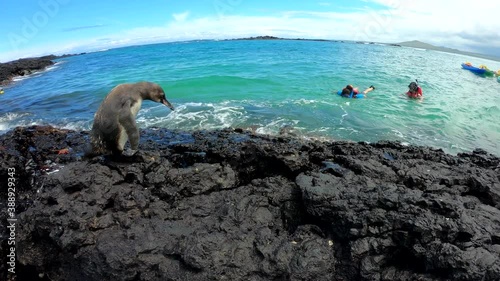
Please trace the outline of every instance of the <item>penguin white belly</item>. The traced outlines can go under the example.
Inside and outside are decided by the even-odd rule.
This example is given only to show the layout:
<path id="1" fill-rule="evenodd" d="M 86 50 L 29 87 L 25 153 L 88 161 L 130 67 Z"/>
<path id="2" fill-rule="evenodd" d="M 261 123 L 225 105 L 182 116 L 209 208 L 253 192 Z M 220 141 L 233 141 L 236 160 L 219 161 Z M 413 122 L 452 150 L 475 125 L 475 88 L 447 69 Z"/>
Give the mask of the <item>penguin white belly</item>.
<path id="1" fill-rule="evenodd" d="M 129 140 L 129 135 L 128 137 L 127 131 L 123 125 L 119 124 L 120 132 L 120 134 L 118 140 L 118 149 L 123 150 L 127 141 Z M 138 99 L 130 108 L 130 111 L 134 119 L 134 123 L 137 115 L 141 107 L 142 103 L 142 99 Z"/>
<path id="2" fill-rule="evenodd" d="M 135 118 L 137 116 L 138 112 L 140 109 L 142 104 L 142 100 L 138 99 L 140 100 L 138 100 L 132 105 L 130 109 L 132 114 L 134 117 Z"/>
<path id="3" fill-rule="evenodd" d="M 125 145 L 128 139 L 128 135 L 124 127 L 120 124 L 119 123 L 120 135 L 119 133 L 118 144 L 118 149 L 122 151 L 123 151 Z"/>

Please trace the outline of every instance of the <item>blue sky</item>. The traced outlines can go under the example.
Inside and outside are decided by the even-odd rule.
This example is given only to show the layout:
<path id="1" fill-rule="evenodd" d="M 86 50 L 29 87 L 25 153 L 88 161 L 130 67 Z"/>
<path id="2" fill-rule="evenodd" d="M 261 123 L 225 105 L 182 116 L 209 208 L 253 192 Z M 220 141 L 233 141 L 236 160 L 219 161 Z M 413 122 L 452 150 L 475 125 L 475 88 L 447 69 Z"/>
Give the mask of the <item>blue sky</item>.
<path id="1" fill-rule="evenodd" d="M 95 0 L 80 1 L 74 0 L 19 0 L 15 1 L 1 1 L 2 18 L 0 22 L 0 61 L 4 62 L 22 57 L 94 51 L 130 45 L 198 39 L 220 39 L 264 35 L 292 38 L 317 38 L 347 40 L 357 40 L 394 43 L 411 40 L 418 40 L 437 45 L 500 56 L 500 24 L 498 20 L 499 2 L 483 3 L 470 1 L 432 0 L 370 0 L 334 1 L 322 0 L 316 1 L 294 0 L 280 1 L 266 0 L 203 0 L 195 1 L 177 0 L 123 1 Z"/>

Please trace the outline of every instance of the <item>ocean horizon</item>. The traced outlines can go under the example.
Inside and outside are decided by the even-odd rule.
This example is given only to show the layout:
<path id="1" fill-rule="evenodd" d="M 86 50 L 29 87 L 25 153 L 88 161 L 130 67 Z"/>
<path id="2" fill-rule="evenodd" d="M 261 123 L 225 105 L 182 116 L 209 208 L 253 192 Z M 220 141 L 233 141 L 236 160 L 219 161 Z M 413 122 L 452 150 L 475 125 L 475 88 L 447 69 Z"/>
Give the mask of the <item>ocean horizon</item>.
<path id="1" fill-rule="evenodd" d="M 500 69 L 500 62 L 471 56 L 422 49 L 374 44 L 360 44 L 332 41 L 296 40 L 199 40 L 123 47 L 58 59 L 56 64 L 43 72 L 16 79 L 11 85 L 4 87 L 6 93 L 0 96 L 0 132 L 4 133 L 17 126 L 46 125 L 77 130 L 89 130 L 92 125 L 93 115 L 105 96 L 116 84 L 150 80 L 161 85 L 176 110 L 172 112 L 165 106 L 145 101 L 137 118 L 140 128 L 159 127 L 184 131 L 220 129 L 230 127 L 249 129 L 261 134 L 277 135 L 284 129 L 300 137 L 318 139 L 375 142 L 384 140 L 397 141 L 410 145 L 430 146 L 452 154 L 471 151 L 480 148 L 500 156 L 500 84 L 496 79 L 479 76 L 461 68 L 460 64 L 467 61 L 477 65 L 486 65 L 493 70 Z M 335 93 L 350 83 L 362 90 L 373 84 L 376 89 L 363 99 L 344 99 Z M 404 94 L 416 78 L 424 91 L 424 100 L 408 99 Z"/>

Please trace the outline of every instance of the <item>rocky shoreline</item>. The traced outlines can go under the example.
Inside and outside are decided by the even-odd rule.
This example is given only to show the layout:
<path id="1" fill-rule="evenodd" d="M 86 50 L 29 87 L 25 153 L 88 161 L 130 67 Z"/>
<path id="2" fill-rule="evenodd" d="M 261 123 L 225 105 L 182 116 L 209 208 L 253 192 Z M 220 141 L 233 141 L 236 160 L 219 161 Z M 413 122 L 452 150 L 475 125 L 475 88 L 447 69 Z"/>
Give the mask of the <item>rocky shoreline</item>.
<path id="1" fill-rule="evenodd" d="M 0 85 L 3 86 L 7 85 L 11 82 L 13 78 L 21 76 L 26 76 L 45 69 L 50 66 L 56 64 L 53 60 L 74 55 L 68 55 L 59 56 L 51 55 L 41 57 L 31 58 L 25 58 L 14 61 L 4 63 L 0 63 Z"/>
<path id="2" fill-rule="evenodd" d="M 44 127 L 21 127 L 0 136 L 0 183 L 8 183 L 8 168 L 15 168 L 16 188 L 16 280 L 429 280 L 500 280 L 500 159 L 481 150 L 454 156 L 427 147 L 405 146 L 395 142 L 363 143 L 305 141 L 285 135 L 272 137 L 257 135 L 238 129 L 211 131 L 179 132 L 162 129 L 141 130 L 140 155 L 122 162 L 102 157 L 86 159 L 82 156 L 88 142 L 88 133 Z M 6 212 L 2 212 L 0 230 L 2 255 L 0 271 L 6 274 L 9 232 Z M 2 187 L 0 208 L 6 211 L 7 191 Z"/>

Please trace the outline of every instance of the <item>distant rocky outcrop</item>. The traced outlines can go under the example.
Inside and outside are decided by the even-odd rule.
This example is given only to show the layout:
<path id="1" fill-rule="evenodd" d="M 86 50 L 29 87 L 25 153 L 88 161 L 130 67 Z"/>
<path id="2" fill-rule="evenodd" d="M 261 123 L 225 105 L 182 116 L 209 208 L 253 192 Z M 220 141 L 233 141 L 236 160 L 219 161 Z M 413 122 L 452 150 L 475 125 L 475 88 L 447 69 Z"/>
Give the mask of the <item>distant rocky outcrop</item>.
<path id="1" fill-rule="evenodd" d="M 25 58 L 5 63 L 0 63 L 0 85 L 5 85 L 9 83 L 12 78 L 19 76 L 26 76 L 31 74 L 35 72 L 44 70 L 45 68 L 54 64 L 53 60 L 69 56 L 73 56 L 68 54 L 60 56 L 50 55 L 41 57 L 31 58 Z"/>
<path id="2" fill-rule="evenodd" d="M 103 157 L 84 159 L 82 154 L 88 142 L 88 133 L 44 127 L 20 127 L 0 137 L 0 181 L 3 187 L 13 176 L 16 180 L 16 227 L 17 281 L 30 280 L 263 280 L 420 280 L 424 281 L 469 280 L 498 281 L 500 276 L 500 159 L 481 150 L 453 156 L 432 148 L 401 145 L 396 142 L 363 143 L 306 141 L 285 135 L 273 137 L 256 135 L 239 129 L 189 132 L 177 132 L 164 129 L 141 130 L 140 154 L 119 161 Z M 1 211 L 0 218 L 1 253 L 7 253 L 9 231 L 6 227 L 6 212 Z M 0 210 L 7 210 L 7 188 L 1 188 Z M 0 257 L 0 274 L 7 274 L 7 254 Z M 15 169 L 15 174 L 8 174 L 8 168 Z"/>
<path id="3" fill-rule="evenodd" d="M 27 58 L 25 59 L 21 59 L 14 61 L 0 64 L 0 80 L 2 85 L 8 84 L 13 77 L 20 76 L 26 76 L 32 74 L 33 72 L 42 70 L 49 66 L 55 63 L 49 58 Z"/>
<path id="4" fill-rule="evenodd" d="M 281 38 L 273 36 L 257 36 L 255 37 L 251 37 L 235 39 L 238 40 L 283 40 L 283 38 Z"/>
<path id="5" fill-rule="evenodd" d="M 495 56 L 476 53 L 463 51 L 456 49 L 436 46 L 416 40 L 412 40 L 414 41 L 409 41 L 403 42 L 396 44 L 390 44 L 393 45 L 397 45 L 407 47 L 438 51 L 443 52 L 459 54 L 475 57 L 483 58 L 491 60 L 500 61 L 500 57 Z"/>
<path id="6" fill-rule="evenodd" d="M 447 52 L 461 52 L 457 49 L 456 49 L 441 47 L 436 46 L 426 43 L 416 40 L 412 40 L 414 41 L 409 41 L 398 43 L 398 45 L 409 47 L 425 49 L 432 50 L 437 50 Z"/>
<path id="7" fill-rule="evenodd" d="M 245 38 L 231 39 L 232 40 L 282 40 L 303 41 L 331 41 L 333 40 L 321 39 L 316 39 L 298 38 L 283 38 L 272 36 L 258 36 L 254 37 L 249 37 Z"/>

